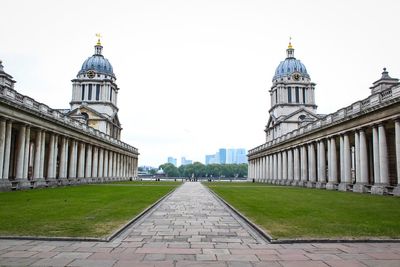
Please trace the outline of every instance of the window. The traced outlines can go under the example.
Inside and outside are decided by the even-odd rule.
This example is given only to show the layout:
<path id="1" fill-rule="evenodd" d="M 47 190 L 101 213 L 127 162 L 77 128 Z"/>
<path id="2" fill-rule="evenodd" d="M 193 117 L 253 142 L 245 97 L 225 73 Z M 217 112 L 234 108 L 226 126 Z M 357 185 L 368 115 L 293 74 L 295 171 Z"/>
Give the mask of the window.
<path id="1" fill-rule="evenodd" d="M 277 105 L 278 101 L 278 93 L 276 89 L 275 91 L 275 100 L 276 100 L 275 102 Z"/>
<path id="2" fill-rule="evenodd" d="M 91 100 L 92 92 L 92 84 L 89 84 L 88 95 L 88 100 Z"/>
<path id="3" fill-rule="evenodd" d="M 82 85 L 82 89 L 81 93 L 82 91 L 81 99 L 84 100 L 85 94 L 85 85 Z"/>
<path id="4" fill-rule="evenodd" d="M 113 92 L 112 88 L 110 88 L 110 101 L 112 101 L 112 92 Z"/>
<path id="5" fill-rule="evenodd" d="M 291 103 L 292 101 L 291 87 L 288 87 L 287 92 L 288 90 L 288 103 Z"/>
<path id="6" fill-rule="evenodd" d="M 96 100 L 99 100 L 100 90 L 100 86 L 98 83 L 96 86 Z"/>
<path id="7" fill-rule="evenodd" d="M 303 103 L 306 103 L 306 91 L 304 87 L 303 90 Z"/>
<path id="8" fill-rule="evenodd" d="M 297 103 L 299 103 L 299 87 L 296 86 L 295 88 L 296 102 Z"/>

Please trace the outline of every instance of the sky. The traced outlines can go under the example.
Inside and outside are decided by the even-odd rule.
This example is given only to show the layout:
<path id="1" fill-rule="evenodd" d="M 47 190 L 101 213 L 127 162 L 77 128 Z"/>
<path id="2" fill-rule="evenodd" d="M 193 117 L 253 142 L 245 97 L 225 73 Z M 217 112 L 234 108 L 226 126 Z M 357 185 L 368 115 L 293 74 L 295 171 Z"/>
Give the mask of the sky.
<path id="1" fill-rule="evenodd" d="M 15 90 L 53 108 L 69 108 L 72 91 L 71 79 L 75 78 L 83 62 L 94 53 L 97 32 L 102 35 L 103 54 L 112 64 L 120 90 L 118 97 L 119 117 L 123 128 L 121 140 L 139 149 L 139 165 L 159 166 L 167 161 L 167 157 L 185 158 L 204 163 L 206 154 L 213 154 L 220 148 L 244 148 L 248 150 L 265 142 L 264 129 L 269 116 L 270 101 L 269 92 L 276 66 L 286 57 L 286 49 L 291 36 L 296 58 L 304 63 L 316 87 L 315 95 L 319 113 L 328 114 L 369 96 L 372 83 L 380 78 L 383 67 L 387 68 L 391 77 L 400 77 L 399 51 L 400 45 L 399 24 L 400 0 L 337 0 L 331 1 L 309 0 L 286 1 L 250 0 L 187 0 L 75 1 L 43 1 L 1 0 L 0 45 L 0 57 L 6 70 L 17 82 Z"/>

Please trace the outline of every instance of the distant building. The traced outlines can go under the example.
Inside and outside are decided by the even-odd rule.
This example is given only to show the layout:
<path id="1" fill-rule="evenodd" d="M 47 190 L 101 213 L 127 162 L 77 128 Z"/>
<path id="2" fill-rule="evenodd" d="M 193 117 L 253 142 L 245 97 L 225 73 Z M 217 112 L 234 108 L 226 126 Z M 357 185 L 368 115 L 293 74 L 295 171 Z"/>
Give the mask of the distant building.
<path id="1" fill-rule="evenodd" d="M 187 165 L 192 164 L 192 160 L 188 160 L 184 157 L 182 157 L 181 160 L 181 165 Z"/>
<path id="2" fill-rule="evenodd" d="M 216 154 L 210 155 L 206 155 L 205 162 L 206 166 L 208 164 L 238 164 L 247 163 L 247 153 L 246 149 L 242 148 L 236 149 L 232 149 L 220 148 L 218 152 Z"/>
<path id="3" fill-rule="evenodd" d="M 177 158 L 169 157 L 168 158 L 167 162 L 173 164 L 176 168 L 177 164 Z"/>
<path id="4" fill-rule="evenodd" d="M 226 152 L 227 152 L 225 148 L 220 148 L 219 151 L 219 164 L 225 164 L 226 162 Z"/>

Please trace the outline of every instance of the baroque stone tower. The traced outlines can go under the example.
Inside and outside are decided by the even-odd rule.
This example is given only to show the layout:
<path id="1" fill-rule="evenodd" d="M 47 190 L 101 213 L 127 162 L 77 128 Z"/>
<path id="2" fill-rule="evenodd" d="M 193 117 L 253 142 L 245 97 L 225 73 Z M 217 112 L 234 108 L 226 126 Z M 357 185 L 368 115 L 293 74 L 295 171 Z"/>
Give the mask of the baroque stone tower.
<path id="1" fill-rule="evenodd" d="M 122 128 L 118 118 L 117 98 L 119 89 L 116 83 L 116 78 L 111 64 L 102 54 L 103 47 L 99 38 L 94 48 L 95 52 L 92 56 L 85 60 L 75 79 L 72 80 L 72 99 L 70 103 L 71 109 L 68 115 L 85 122 L 90 126 L 103 132 L 119 140 Z"/>
<path id="2" fill-rule="evenodd" d="M 312 82 L 305 66 L 302 62 L 294 57 L 294 49 L 290 41 L 286 51 L 287 55 L 285 60 L 281 62 L 276 69 L 275 74 L 272 80 L 273 84 L 269 92 L 271 100 L 271 107 L 269 111 L 270 116 L 265 130 L 266 134 L 266 142 L 270 141 L 296 129 L 301 125 L 308 122 L 316 120 L 318 116 L 316 112 L 317 107 L 314 94 L 315 83 Z"/>

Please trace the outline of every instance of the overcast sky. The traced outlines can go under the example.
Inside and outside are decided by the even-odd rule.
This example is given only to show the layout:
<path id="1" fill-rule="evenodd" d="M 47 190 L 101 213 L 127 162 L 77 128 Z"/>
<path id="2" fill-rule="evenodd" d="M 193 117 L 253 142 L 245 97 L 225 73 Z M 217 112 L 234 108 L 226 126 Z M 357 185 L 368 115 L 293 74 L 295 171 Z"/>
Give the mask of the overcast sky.
<path id="1" fill-rule="evenodd" d="M 368 96 L 371 83 L 379 79 L 384 66 L 392 77 L 400 77 L 399 51 L 400 45 L 399 24 L 400 0 L 338 1 L 201 0 L 65 1 L 39 1 L 1 0 L 0 43 L 0 56 L 6 71 L 17 81 L 16 90 L 54 108 L 69 108 L 72 90 L 71 79 L 75 78 L 84 60 L 93 54 L 96 41 L 95 33 L 102 33 L 103 55 L 112 63 L 119 88 L 119 116 L 123 127 L 122 140 L 138 148 L 140 153 L 139 164 L 157 166 L 165 162 L 168 156 L 181 157 L 203 162 L 205 154 L 213 154 L 221 147 L 250 149 L 263 143 L 265 139 L 264 132 L 270 106 L 269 92 L 275 69 L 284 58 L 290 35 L 295 49 L 295 56 L 304 63 L 316 87 L 316 99 L 319 113 L 330 113 Z"/>

